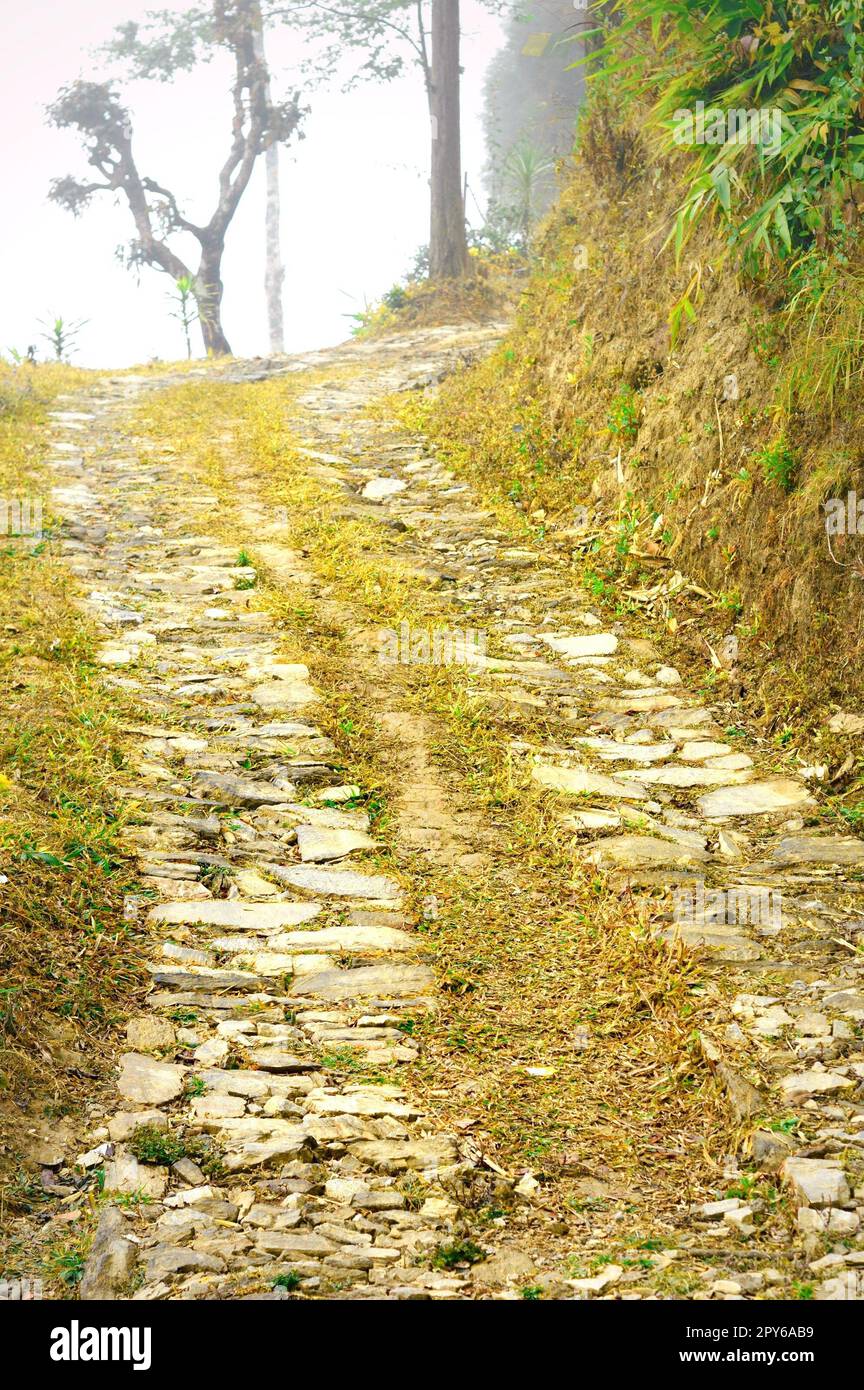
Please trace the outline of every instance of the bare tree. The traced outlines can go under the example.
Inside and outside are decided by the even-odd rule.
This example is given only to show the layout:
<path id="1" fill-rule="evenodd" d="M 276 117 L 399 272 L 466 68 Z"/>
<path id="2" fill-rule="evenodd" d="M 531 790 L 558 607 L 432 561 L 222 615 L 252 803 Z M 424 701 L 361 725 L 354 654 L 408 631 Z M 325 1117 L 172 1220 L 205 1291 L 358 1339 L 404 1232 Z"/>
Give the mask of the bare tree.
<path id="1" fill-rule="evenodd" d="M 179 70 L 189 69 L 203 52 L 206 59 L 218 48 L 227 49 L 233 57 L 232 112 L 229 152 L 220 171 L 217 205 L 209 221 L 201 226 L 184 217 L 176 195 L 149 176 L 142 175 L 135 160 L 131 117 L 112 83 L 76 81 L 64 88 L 49 110 L 49 119 L 56 126 L 80 131 L 90 165 L 100 178 L 87 183 L 70 176 L 52 182 L 50 198 L 78 216 L 99 191 L 119 192 L 127 201 L 137 232 L 127 254 L 130 265 L 148 265 L 170 275 L 175 283 L 185 276 L 192 281 L 206 351 L 215 354 L 231 354 L 222 325 L 222 264 L 226 235 L 261 152 L 291 137 L 302 121 L 297 96 L 283 104 L 271 103 L 268 74 L 259 45 L 262 22 L 260 0 L 214 0 L 211 6 L 192 13 L 192 22 L 179 32 L 167 16 L 167 31 L 141 34 L 136 24 L 123 26 L 112 52 L 126 59 L 134 75 L 167 79 Z M 172 238 L 184 232 L 196 240 L 200 248 L 198 267 L 193 271 L 171 245 Z"/>

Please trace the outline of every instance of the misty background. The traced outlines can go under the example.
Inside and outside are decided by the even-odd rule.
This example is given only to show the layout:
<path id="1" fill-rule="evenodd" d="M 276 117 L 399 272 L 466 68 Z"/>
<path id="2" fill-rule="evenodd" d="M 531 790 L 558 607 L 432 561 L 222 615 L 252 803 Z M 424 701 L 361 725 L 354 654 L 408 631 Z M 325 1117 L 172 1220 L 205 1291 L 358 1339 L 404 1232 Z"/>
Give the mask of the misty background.
<path id="1" fill-rule="evenodd" d="M 40 358 L 48 354 L 37 320 L 62 315 L 66 320 L 87 319 L 74 360 L 83 366 L 119 366 L 185 355 L 180 326 L 171 316 L 170 279 L 151 269 L 128 271 L 114 255 L 133 234 L 127 205 L 101 194 L 78 219 L 47 201 L 51 178 L 87 169 L 80 143 L 73 133 L 48 127 L 44 111 L 61 86 L 81 75 L 95 80 L 111 75 L 111 64 L 94 53 L 118 25 L 156 8 L 151 0 L 89 0 L 60 7 L 55 0 L 30 0 L 29 6 L 6 7 L 0 25 L 6 70 L 0 105 L 6 138 L 6 188 L 12 192 L 3 226 L 0 271 L 0 355 L 36 344 Z M 304 46 L 285 27 L 268 29 L 267 46 L 275 98 L 300 90 L 307 111 L 302 138 L 280 148 L 286 351 L 325 347 L 349 336 L 352 314 L 377 299 L 409 270 L 417 249 L 428 241 L 429 122 L 421 73 L 412 68 L 391 84 L 365 82 L 346 94 L 337 85 L 309 86 L 298 74 Z M 462 89 L 463 167 L 469 180 L 468 223 L 480 228 L 485 213 L 484 172 L 491 147 L 517 139 L 522 126 L 534 119 L 538 141 L 550 155 L 568 152 L 582 78 L 562 71 L 577 56 L 530 40 L 574 18 L 568 0 L 546 0 L 495 16 L 474 0 L 462 0 Z M 169 83 L 121 82 L 122 99 L 131 108 L 139 169 L 176 191 L 187 215 L 205 217 L 212 211 L 219 168 L 227 151 L 230 114 L 230 67 L 226 55 Z M 267 352 L 267 330 L 264 294 L 264 167 L 261 159 L 229 231 L 224 264 L 226 331 L 236 354 L 249 356 Z M 189 0 L 163 0 L 159 8 L 182 12 Z M 549 116 L 564 89 L 566 118 Z M 554 173 L 545 177 L 544 202 L 553 195 Z"/>

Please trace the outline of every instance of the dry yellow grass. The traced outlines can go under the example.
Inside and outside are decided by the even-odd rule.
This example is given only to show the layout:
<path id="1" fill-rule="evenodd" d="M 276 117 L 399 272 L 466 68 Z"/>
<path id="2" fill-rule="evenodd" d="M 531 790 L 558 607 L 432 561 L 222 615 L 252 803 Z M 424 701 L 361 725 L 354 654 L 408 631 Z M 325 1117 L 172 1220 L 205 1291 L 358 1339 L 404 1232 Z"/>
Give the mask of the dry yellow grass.
<path id="1" fill-rule="evenodd" d="M 141 984 L 140 959 L 121 910 L 124 875 L 115 847 L 119 811 L 112 788 L 123 756 L 116 728 L 122 713 L 106 695 L 91 661 L 94 639 L 75 604 L 67 570 L 55 557 L 48 503 L 44 503 L 44 539 L 28 536 L 0 538 L 0 871 L 7 879 L 0 887 L 0 1101 L 6 1124 L 4 1167 L 15 1171 L 20 1159 L 18 1126 L 51 1111 L 65 1112 L 87 1090 L 100 1067 L 103 1039 Z M 59 393 L 85 388 L 91 375 L 66 367 L 49 366 L 0 371 L 0 497 L 43 497 L 47 485 L 42 459 L 47 431 L 46 413 Z"/>

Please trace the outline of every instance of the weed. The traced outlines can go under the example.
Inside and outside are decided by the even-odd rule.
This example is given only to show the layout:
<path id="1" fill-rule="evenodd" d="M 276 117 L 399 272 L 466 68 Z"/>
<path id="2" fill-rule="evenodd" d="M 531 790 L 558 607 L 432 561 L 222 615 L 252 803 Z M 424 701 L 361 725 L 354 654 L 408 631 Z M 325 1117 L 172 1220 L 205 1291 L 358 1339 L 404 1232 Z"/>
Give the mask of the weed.
<path id="1" fill-rule="evenodd" d="M 779 486 L 787 493 L 792 490 L 798 468 L 798 461 L 796 455 L 782 436 L 770 444 L 765 446 L 755 454 L 754 461 L 761 467 L 765 481 Z"/>
<path id="2" fill-rule="evenodd" d="M 133 1155 L 141 1162 L 169 1166 L 185 1156 L 187 1151 L 182 1139 L 169 1131 L 162 1131 L 154 1125 L 142 1125 L 135 1129 L 128 1142 L 128 1146 Z"/>
<path id="3" fill-rule="evenodd" d="M 624 383 L 619 389 L 610 406 L 607 418 L 607 427 L 612 435 L 628 440 L 634 439 L 638 433 L 639 425 L 639 409 L 633 388 Z"/>
<path id="4" fill-rule="evenodd" d="M 439 1245 L 433 1253 L 430 1261 L 433 1267 L 443 1269 L 450 1269 L 462 1264 L 473 1264 L 484 1259 L 487 1252 L 469 1239 L 456 1239 L 451 1242 Z"/>

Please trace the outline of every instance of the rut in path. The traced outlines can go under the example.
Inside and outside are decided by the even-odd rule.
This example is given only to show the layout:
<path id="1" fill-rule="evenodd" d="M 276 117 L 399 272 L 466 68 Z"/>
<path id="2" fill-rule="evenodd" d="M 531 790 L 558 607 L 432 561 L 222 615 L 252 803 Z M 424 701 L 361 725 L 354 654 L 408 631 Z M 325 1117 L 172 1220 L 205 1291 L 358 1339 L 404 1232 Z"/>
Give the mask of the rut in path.
<path id="1" fill-rule="evenodd" d="M 104 1209 L 82 1288 L 83 1297 L 521 1297 L 782 1297 L 804 1282 L 825 1298 L 862 1298 L 863 967 L 852 936 L 864 844 L 820 827 L 806 783 L 790 769 L 756 766 L 757 754 L 687 690 L 646 639 L 591 611 L 556 558 L 506 539 L 467 488 L 421 447 L 365 412 L 377 395 L 428 380 L 494 335 L 478 330 L 430 330 L 264 366 L 232 364 L 232 377 L 315 371 L 291 407 L 311 475 L 344 486 L 347 512 L 374 514 L 390 527 L 407 563 L 438 574 L 443 608 L 510 656 L 476 658 L 470 676 L 492 711 L 519 711 L 527 721 L 510 751 L 526 782 L 554 791 L 555 839 L 603 877 L 606 905 L 674 888 L 675 911 L 652 916 L 653 937 L 682 941 L 702 959 L 708 985 L 735 1001 L 721 1032 L 703 1036 L 698 1066 L 721 1086 L 740 1126 L 740 1151 L 713 1165 L 705 1153 L 676 1154 L 692 1171 L 687 1193 L 632 1172 L 624 1185 L 600 1163 L 585 1170 L 581 1201 L 561 1208 L 550 1172 L 498 1164 L 475 1119 L 443 1127 L 435 1094 L 473 1095 L 451 1053 L 437 1084 L 421 1054 L 445 1002 L 413 888 L 429 872 L 482 875 L 495 855 L 507 817 L 485 825 L 435 755 L 436 721 L 418 717 L 361 618 L 341 694 L 379 722 L 394 814 L 392 858 L 384 856 L 358 788 L 341 784 L 334 743 L 316 722 L 316 710 L 341 690 L 318 688 L 307 661 L 285 660 L 278 621 L 248 601 L 253 572 L 212 521 L 217 498 L 204 484 L 177 487 L 182 460 L 141 461 L 127 424 L 134 405 L 170 383 L 118 377 L 56 420 L 56 443 L 81 445 L 82 462 L 58 448 L 54 508 L 78 523 L 63 547 L 88 609 L 106 629 L 99 662 L 142 711 L 133 738 L 135 778 L 117 790 L 144 808 L 128 845 L 137 856 L 142 896 L 132 905 L 153 928 L 152 988 L 144 1016 L 131 1020 L 113 1104 L 94 1103 L 83 1146 L 110 1145 L 85 1163 L 104 1166 L 104 1194 L 137 1194 Z M 288 543 L 286 528 L 229 448 L 228 475 L 268 574 L 306 589 L 321 621 L 350 630 L 350 607 Z M 145 1125 L 158 1158 L 160 1134 L 194 1135 L 193 1156 L 148 1164 L 131 1154 Z M 611 1045 L 585 1028 L 568 1040 L 568 1066 L 590 1072 Z M 500 884 L 519 916 L 520 874 L 510 863 Z M 544 1067 L 525 1068 L 531 1085 L 544 1086 Z M 555 742 L 530 733 L 555 726 Z"/>

